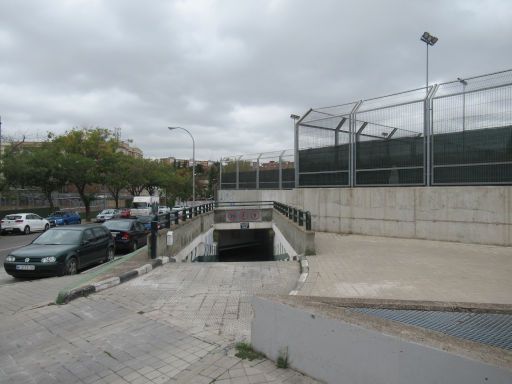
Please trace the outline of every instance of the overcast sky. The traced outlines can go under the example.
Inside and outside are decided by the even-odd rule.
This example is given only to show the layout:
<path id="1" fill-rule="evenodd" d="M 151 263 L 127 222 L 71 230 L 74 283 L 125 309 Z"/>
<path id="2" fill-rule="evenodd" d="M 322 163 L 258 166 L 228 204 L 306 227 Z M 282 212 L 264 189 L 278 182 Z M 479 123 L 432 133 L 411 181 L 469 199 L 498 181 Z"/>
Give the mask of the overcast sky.
<path id="1" fill-rule="evenodd" d="M 430 50 L 430 82 L 440 82 L 512 68 L 512 2 L 508 0 L 421 1 L 417 0 L 372 1 L 366 0 L 199 0 L 181 1 L 159 0 L 0 0 L 0 115 L 2 119 L 2 137 L 43 138 L 46 132 L 63 133 L 73 127 L 121 128 L 121 135 L 143 150 L 145 157 L 191 157 L 191 139 L 183 132 L 169 132 L 166 126 L 179 125 L 192 131 L 196 142 L 196 158 L 216 160 L 222 156 L 293 148 L 293 128 L 290 113 L 301 115 L 311 107 L 329 106 L 425 86 L 425 44 L 418 39 L 426 30 L 440 39 Z"/>

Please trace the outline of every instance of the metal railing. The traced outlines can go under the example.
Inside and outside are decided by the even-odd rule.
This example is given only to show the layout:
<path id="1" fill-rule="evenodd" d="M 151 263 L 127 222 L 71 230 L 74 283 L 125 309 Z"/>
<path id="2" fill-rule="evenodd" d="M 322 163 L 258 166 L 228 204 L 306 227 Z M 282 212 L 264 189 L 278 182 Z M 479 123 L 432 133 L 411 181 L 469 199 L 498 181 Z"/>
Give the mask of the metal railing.
<path id="1" fill-rule="evenodd" d="M 417 185 L 465 185 L 512 184 L 512 70 L 457 80 L 385 96 L 328 107 L 310 109 L 295 125 L 295 144 L 293 160 L 294 187 L 412 186 Z M 260 182 L 261 175 L 257 175 L 264 153 L 257 156 L 240 156 L 224 160 L 225 169 L 222 175 L 221 189 L 269 189 Z M 280 189 L 289 187 L 290 181 L 286 186 L 279 184 Z"/>
<path id="2" fill-rule="evenodd" d="M 304 211 L 295 207 L 291 206 L 278 202 L 273 201 L 273 205 L 275 210 L 276 210 L 300 226 L 305 226 L 305 230 L 311 230 L 311 213 L 308 211 Z"/>
<path id="3" fill-rule="evenodd" d="M 188 220 L 201 214 L 213 211 L 214 207 L 213 201 L 208 203 L 202 204 L 191 207 L 186 207 L 181 210 L 165 214 L 165 215 L 169 215 L 169 222 L 173 222 L 176 225 L 178 225 L 180 221 L 185 222 Z"/>

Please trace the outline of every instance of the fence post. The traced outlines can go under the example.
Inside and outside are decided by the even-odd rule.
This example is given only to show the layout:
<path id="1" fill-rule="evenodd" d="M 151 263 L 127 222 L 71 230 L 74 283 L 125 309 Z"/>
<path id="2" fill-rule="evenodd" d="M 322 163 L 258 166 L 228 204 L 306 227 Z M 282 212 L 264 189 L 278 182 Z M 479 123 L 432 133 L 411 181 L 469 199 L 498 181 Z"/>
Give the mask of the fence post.
<path id="1" fill-rule="evenodd" d="M 239 156 L 236 160 L 236 188 L 238 191 L 239 187 L 239 158 L 240 158 Z"/>
<path id="2" fill-rule="evenodd" d="M 311 230 L 311 214 L 308 210 L 306 213 L 306 230 Z"/>
<path id="3" fill-rule="evenodd" d="M 185 208 L 183 208 L 182 215 L 182 220 L 185 221 L 187 220 L 187 209 Z"/>
<path id="4" fill-rule="evenodd" d="M 299 226 L 303 226 L 304 222 L 303 221 L 303 216 L 304 212 L 302 210 L 298 210 L 298 224 Z"/>
<path id="5" fill-rule="evenodd" d="M 357 144 L 356 117 L 356 113 L 357 111 L 363 103 L 363 101 L 358 101 L 351 111 L 349 119 L 350 119 L 349 129 L 350 131 L 350 138 L 349 143 L 350 147 L 349 154 L 349 183 L 350 187 L 355 187 L 357 183 L 356 174 L 356 164 L 357 148 Z"/>
<path id="6" fill-rule="evenodd" d="M 219 162 L 219 189 L 222 190 L 222 163 L 223 159 L 221 157 L 221 160 Z"/>
<path id="7" fill-rule="evenodd" d="M 282 187 L 282 164 L 283 156 L 285 152 L 286 151 L 282 151 L 279 157 L 279 174 L 278 185 L 278 189 L 280 190 L 284 189 Z"/>
<path id="8" fill-rule="evenodd" d="M 297 209 L 295 208 L 293 208 L 293 222 L 295 222 L 296 224 L 297 220 Z"/>
<path id="9" fill-rule="evenodd" d="M 151 248 L 150 253 L 151 259 L 156 259 L 157 255 L 157 240 L 158 226 L 158 222 L 153 220 L 151 222 L 150 244 Z"/>

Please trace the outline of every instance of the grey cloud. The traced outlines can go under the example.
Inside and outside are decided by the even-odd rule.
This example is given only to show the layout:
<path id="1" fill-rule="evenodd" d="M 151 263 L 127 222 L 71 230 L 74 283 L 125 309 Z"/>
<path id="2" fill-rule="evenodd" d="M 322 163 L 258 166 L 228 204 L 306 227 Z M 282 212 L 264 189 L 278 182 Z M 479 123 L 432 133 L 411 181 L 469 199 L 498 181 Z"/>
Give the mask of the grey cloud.
<path id="1" fill-rule="evenodd" d="M 289 113 L 303 114 L 309 107 L 339 104 L 425 86 L 425 47 L 418 38 L 426 29 L 440 38 L 438 44 L 431 49 L 430 74 L 431 81 L 441 81 L 505 69 L 512 63 L 510 45 L 512 7 L 505 1 L 343 1 L 234 1 L 195 0 L 142 2 L 125 0 L 107 1 L 27 1 L 7 0 L 0 4 L 0 111 L 3 123 L 3 135 L 42 134 L 48 130 L 60 133 L 74 126 L 122 127 L 122 137 L 133 139 L 148 157 L 190 156 L 190 138 L 166 130 L 167 125 L 183 125 L 193 132 L 197 145 L 197 157 L 217 159 L 222 155 L 290 148 L 294 143 Z"/>

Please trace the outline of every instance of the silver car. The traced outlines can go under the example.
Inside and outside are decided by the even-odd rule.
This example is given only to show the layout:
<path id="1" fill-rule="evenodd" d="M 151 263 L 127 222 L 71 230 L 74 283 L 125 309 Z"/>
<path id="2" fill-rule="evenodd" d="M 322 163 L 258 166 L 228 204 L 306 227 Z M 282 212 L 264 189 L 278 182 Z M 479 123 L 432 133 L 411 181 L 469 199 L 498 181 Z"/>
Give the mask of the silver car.
<path id="1" fill-rule="evenodd" d="M 96 222 L 101 223 L 115 218 L 119 218 L 120 216 L 120 211 L 117 209 L 105 209 L 99 213 L 96 217 Z"/>

